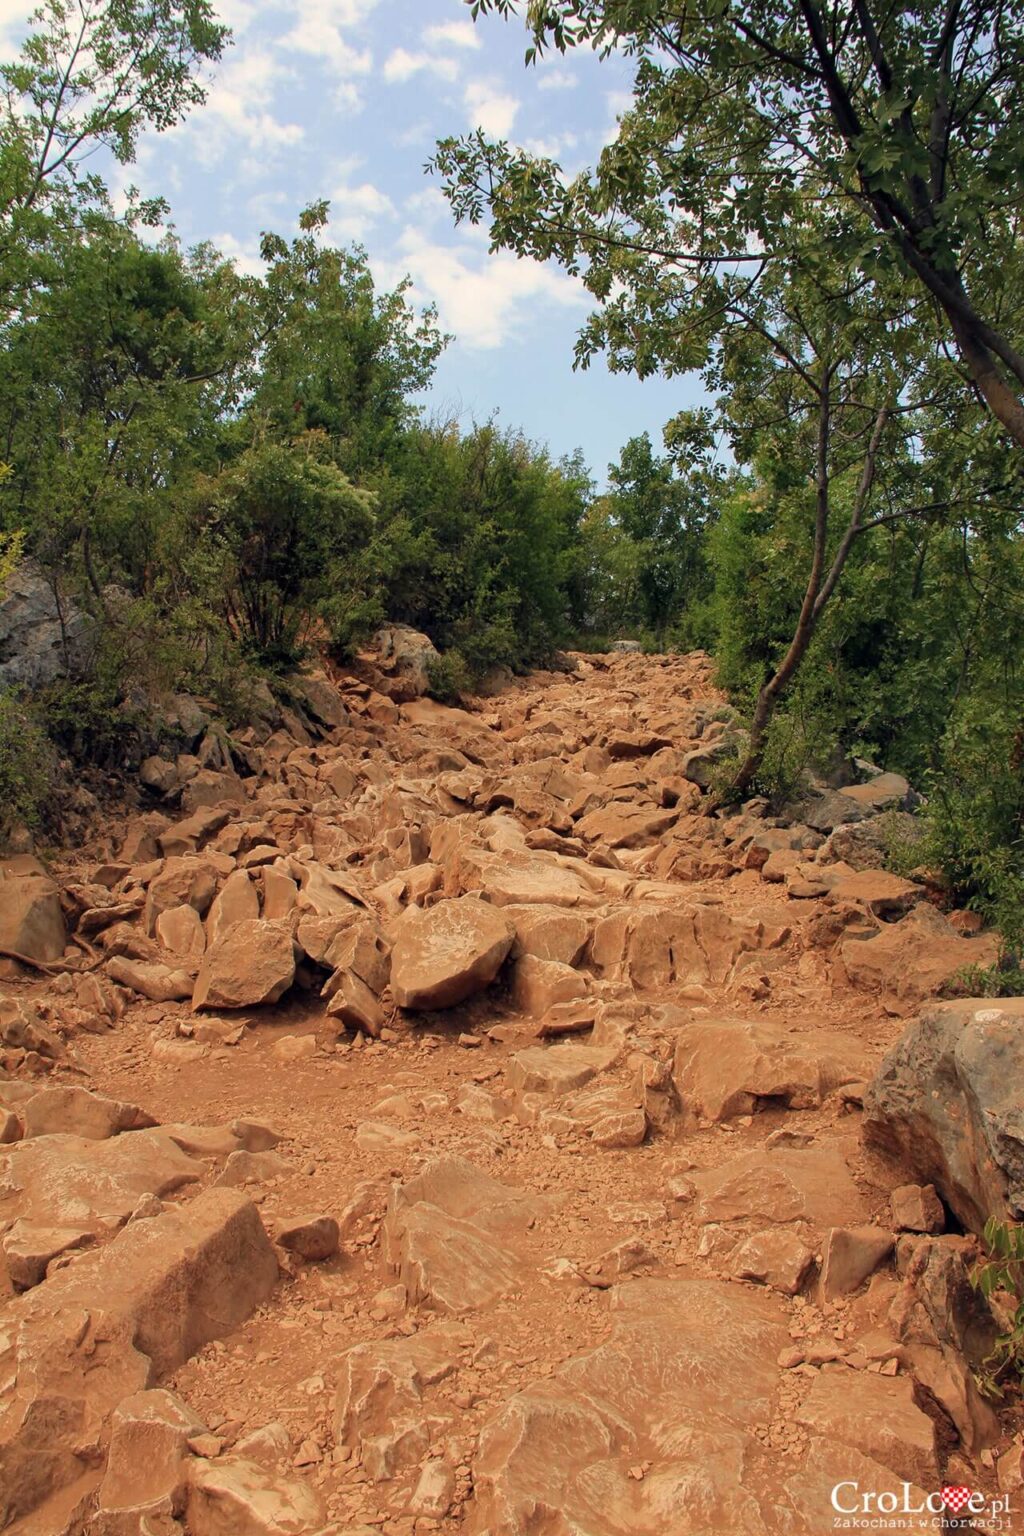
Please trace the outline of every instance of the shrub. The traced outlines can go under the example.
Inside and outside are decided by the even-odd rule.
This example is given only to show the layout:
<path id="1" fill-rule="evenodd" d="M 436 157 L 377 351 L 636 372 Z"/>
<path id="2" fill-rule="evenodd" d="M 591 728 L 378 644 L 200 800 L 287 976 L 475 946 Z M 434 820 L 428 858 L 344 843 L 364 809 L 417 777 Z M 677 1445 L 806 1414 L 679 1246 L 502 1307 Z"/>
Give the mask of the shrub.
<path id="1" fill-rule="evenodd" d="M 951 722 L 942 741 L 939 765 L 931 780 L 925 816 L 929 830 L 927 859 L 940 869 L 954 898 L 975 908 L 1001 931 L 1003 969 L 1024 968 L 1024 730 L 1000 708 L 976 705 Z"/>
<path id="2" fill-rule="evenodd" d="M 435 657 L 428 657 L 426 662 L 430 696 L 442 703 L 455 703 L 462 693 L 470 689 L 473 680 L 468 666 L 462 655 L 455 649 Z"/>
<path id="3" fill-rule="evenodd" d="M 1003 1379 L 1009 1375 L 1016 1377 L 1019 1384 L 1024 1378 L 1024 1227 L 992 1217 L 986 1222 L 983 1233 L 985 1257 L 976 1264 L 970 1275 L 971 1285 L 990 1301 L 1001 1293 L 1009 1299 L 1009 1312 L 1004 1329 L 976 1375 L 980 1389 L 989 1397 L 998 1398 L 1004 1394 Z"/>
<path id="4" fill-rule="evenodd" d="M 56 762 L 52 744 L 30 709 L 9 692 L 3 690 L 0 694 L 0 833 L 8 832 L 21 822 L 34 830 L 44 822 L 46 805 L 53 791 L 56 774 Z"/>

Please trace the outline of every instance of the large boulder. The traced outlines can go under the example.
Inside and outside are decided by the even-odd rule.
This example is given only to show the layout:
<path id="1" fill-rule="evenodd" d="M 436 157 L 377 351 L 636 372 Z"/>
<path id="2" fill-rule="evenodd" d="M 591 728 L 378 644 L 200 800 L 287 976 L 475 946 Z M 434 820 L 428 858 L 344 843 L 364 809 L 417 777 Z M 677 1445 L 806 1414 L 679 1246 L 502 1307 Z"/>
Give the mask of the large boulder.
<path id="1" fill-rule="evenodd" d="M 872 814 L 888 809 L 908 809 L 918 800 L 904 776 L 893 772 L 882 772 L 875 775 L 864 783 L 846 786 L 840 789 L 839 793 Z"/>
<path id="2" fill-rule="evenodd" d="M 396 624 L 387 626 L 378 631 L 374 639 L 375 648 L 389 675 L 388 693 L 398 702 L 411 701 L 428 693 L 430 686 L 430 665 L 441 658 L 429 637 L 405 625 Z"/>
<path id="3" fill-rule="evenodd" d="M 131 1223 L 99 1252 L 85 1254 L 42 1285 L 10 1303 L 5 1313 L 4 1412 L 0 1420 L 0 1520 L 12 1523 L 91 1473 L 98 1484 L 108 1418 L 120 1402 L 175 1370 L 206 1343 L 236 1329 L 271 1293 L 278 1277 L 278 1262 L 254 1204 L 237 1191 L 217 1188 L 151 1219 Z"/>
<path id="4" fill-rule="evenodd" d="M 391 962 L 391 988 L 397 1006 L 414 1010 L 432 1010 L 450 1007 L 478 993 L 494 980 L 515 939 L 515 928 L 505 915 L 488 903 L 470 896 L 441 901 L 429 909 L 408 908 L 395 928 Z"/>
<path id="5" fill-rule="evenodd" d="M 88 659 L 94 628 L 91 619 L 64 596 L 59 603 L 53 587 L 38 568 L 27 562 L 7 578 L 0 606 L 0 687 L 38 690 L 62 676 L 81 672 Z"/>
<path id="6" fill-rule="evenodd" d="M 279 1000 L 292 984 L 295 976 L 295 952 L 289 922 L 249 919 L 236 923 L 211 944 L 203 957 L 192 998 L 193 1008 L 211 1007 L 231 1009 L 273 1004 Z"/>
<path id="7" fill-rule="evenodd" d="M 0 862 L 0 948 L 44 963 L 59 959 L 63 953 L 66 941 L 66 931 L 57 887 L 36 860 L 23 855 Z"/>
<path id="8" fill-rule="evenodd" d="M 1019 1220 L 1024 1216 L 1024 1128 L 1020 1086 L 1024 1078 L 1024 997 L 993 1002 L 976 999 L 934 1006 L 912 1023 L 884 1060 L 865 1097 L 864 1137 L 869 1145 L 889 1156 L 921 1183 L 932 1183 L 963 1224 L 979 1233 L 990 1215 Z"/>
<path id="9" fill-rule="evenodd" d="M 920 903 L 899 922 L 885 924 L 872 938 L 849 938 L 839 946 L 839 954 L 848 979 L 855 987 L 892 994 L 900 1001 L 912 1004 L 934 997 L 945 982 L 965 967 L 990 967 L 998 956 L 998 942 L 994 936 L 984 935 L 974 938 L 962 938 L 940 913 L 927 903 Z"/>

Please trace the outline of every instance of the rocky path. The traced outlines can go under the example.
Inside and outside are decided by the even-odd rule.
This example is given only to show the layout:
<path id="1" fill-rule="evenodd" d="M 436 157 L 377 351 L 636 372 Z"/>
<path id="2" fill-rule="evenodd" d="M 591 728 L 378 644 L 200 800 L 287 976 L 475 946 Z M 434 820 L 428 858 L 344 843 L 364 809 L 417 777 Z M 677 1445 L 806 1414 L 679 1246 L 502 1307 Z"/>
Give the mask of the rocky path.
<path id="1" fill-rule="evenodd" d="M 702 786 L 731 729 L 705 658 L 574 657 L 574 671 L 529 678 L 465 711 L 417 698 L 415 679 L 365 660 L 353 675 L 309 678 L 293 707 L 228 740 L 199 715 L 179 722 L 186 751 L 143 766 L 148 805 L 45 873 L 28 855 L 6 861 L 0 881 L 0 948 L 65 968 L 46 974 L 9 962 L 0 1011 L 0 1527 L 33 1536 L 378 1536 L 461 1531 L 474 1536 L 813 1536 L 839 1529 L 940 1529 L 972 1493 L 973 1530 L 1024 1530 L 1014 1407 L 989 1408 L 971 1377 L 996 1327 L 966 1282 L 976 1211 L 1013 1205 L 1012 1179 L 970 1131 L 940 1033 L 1016 1031 L 1013 1006 L 934 1005 L 943 978 L 993 954 L 966 914 L 940 914 L 927 887 L 882 872 L 883 814 L 907 797 L 895 775 L 814 796 L 784 825 L 754 802 L 727 820 L 701 816 Z M 987 1114 L 1011 1121 L 1017 1089 Z"/>

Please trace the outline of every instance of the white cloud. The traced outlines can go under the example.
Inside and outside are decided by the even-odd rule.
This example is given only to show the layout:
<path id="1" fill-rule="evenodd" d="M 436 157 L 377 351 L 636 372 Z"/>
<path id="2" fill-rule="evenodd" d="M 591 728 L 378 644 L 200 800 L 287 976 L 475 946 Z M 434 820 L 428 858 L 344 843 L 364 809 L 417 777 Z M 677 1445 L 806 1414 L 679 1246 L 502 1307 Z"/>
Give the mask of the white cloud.
<path id="1" fill-rule="evenodd" d="M 611 120 L 608 131 L 608 135 L 617 134 L 620 117 L 631 109 L 634 103 L 634 97 L 629 91 L 616 90 L 606 93 L 606 101 Z"/>
<path id="2" fill-rule="evenodd" d="M 369 74 L 374 59 L 369 49 L 358 49 L 345 39 L 339 26 L 331 18 L 330 10 L 314 10 L 310 8 L 301 11 L 294 27 L 280 39 L 280 46 L 291 51 L 298 52 L 323 60 L 334 72 L 343 77 Z"/>
<path id="3" fill-rule="evenodd" d="M 547 138 L 530 138 L 523 141 L 522 146 L 528 153 L 536 157 L 557 160 L 561 158 L 567 150 L 572 150 L 578 147 L 578 136 L 569 130 L 564 133 Z"/>
<path id="4" fill-rule="evenodd" d="M 424 38 L 427 43 L 432 45 L 443 44 L 476 50 L 482 46 L 476 27 L 471 21 L 453 21 L 429 26 L 425 31 Z"/>
<path id="5" fill-rule="evenodd" d="M 579 82 L 578 77 L 570 71 L 556 68 L 551 68 L 538 75 L 537 84 L 538 89 L 546 91 L 567 90 L 576 88 Z"/>
<path id="6" fill-rule="evenodd" d="M 340 185 L 332 192 L 329 227 L 330 237 L 343 241 L 363 241 L 373 227 L 382 219 L 395 216 L 395 208 L 390 198 L 369 181 L 357 186 Z"/>
<path id="7" fill-rule="evenodd" d="M 357 85 L 351 80 L 342 80 L 336 84 L 333 95 L 334 104 L 341 110 L 353 114 L 360 112 L 366 103 L 363 93 Z"/>
<path id="8" fill-rule="evenodd" d="M 428 145 L 432 146 L 436 139 L 436 132 L 428 119 L 421 119 L 414 122 L 407 128 L 396 133 L 391 141 L 395 147 L 405 149 L 414 148 L 418 149 Z"/>
<path id="9" fill-rule="evenodd" d="M 426 71 L 448 81 L 456 78 L 459 68 L 457 61 L 448 57 L 421 53 L 412 53 L 403 48 L 398 48 L 392 52 L 385 63 L 383 73 L 385 81 L 390 84 L 403 83 L 419 72 Z"/>
<path id="10" fill-rule="evenodd" d="M 449 204 L 439 189 L 434 186 L 428 186 L 406 197 L 403 203 L 403 211 L 416 220 L 420 227 L 434 225 L 442 219 L 450 220 Z"/>
<path id="11" fill-rule="evenodd" d="M 376 7 L 378 0 L 285 0 L 285 8 L 294 17 L 294 24 L 279 40 L 279 47 L 319 60 L 337 79 L 334 97 L 336 106 L 351 111 L 359 111 L 363 105 L 362 95 L 352 79 L 368 75 L 373 67 L 373 56 L 370 48 L 357 46 L 345 34 L 346 30 L 358 28 Z"/>
<path id="12" fill-rule="evenodd" d="M 267 51 L 254 49 L 232 55 L 221 65 L 208 90 L 206 105 L 191 117 L 188 127 L 200 162 L 208 166 L 220 160 L 227 151 L 242 143 L 248 150 L 270 151 L 293 146 L 302 140 L 305 131 L 299 123 L 279 121 L 269 109 L 277 83 L 288 73 Z"/>
<path id="13" fill-rule="evenodd" d="M 417 299 L 437 302 L 442 326 L 453 331 L 460 342 L 471 348 L 485 350 L 502 346 L 543 303 L 576 309 L 589 301 L 581 283 L 545 265 L 507 253 L 489 255 L 483 251 L 464 251 L 432 241 L 422 229 L 407 227 L 399 240 L 395 262 L 389 264 L 388 281 L 397 281 L 405 271 L 412 277 Z"/>
<path id="14" fill-rule="evenodd" d="M 234 263 L 237 270 L 245 275 L 257 276 L 262 274 L 265 269 L 265 265 L 260 257 L 257 241 L 243 242 L 229 232 L 212 236 L 211 243 L 228 260 Z"/>
<path id="15" fill-rule="evenodd" d="M 486 134 L 503 140 L 510 134 L 521 103 L 518 98 L 503 92 L 500 87 L 485 81 L 474 81 L 467 86 L 464 95 L 464 101 L 471 127 L 483 129 Z"/>

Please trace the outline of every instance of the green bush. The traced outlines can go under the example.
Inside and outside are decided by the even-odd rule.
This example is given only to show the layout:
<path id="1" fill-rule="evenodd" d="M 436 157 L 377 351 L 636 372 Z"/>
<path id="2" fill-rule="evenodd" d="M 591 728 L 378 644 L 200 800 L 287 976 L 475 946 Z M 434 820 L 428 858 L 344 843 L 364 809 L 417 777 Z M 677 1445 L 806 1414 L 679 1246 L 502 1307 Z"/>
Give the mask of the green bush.
<path id="1" fill-rule="evenodd" d="M 969 1276 L 971 1285 L 988 1301 L 1000 1294 L 1009 1301 L 1011 1307 L 1004 1330 L 997 1338 L 992 1349 L 975 1374 L 980 1390 L 989 1398 L 998 1400 L 1004 1396 L 1007 1378 L 1015 1379 L 1018 1386 L 1024 1381 L 1024 1227 L 992 1216 L 986 1222 L 983 1233 L 984 1257 L 976 1263 Z"/>
<path id="2" fill-rule="evenodd" d="M 931 778 L 925 818 L 928 828 L 927 859 L 942 872 L 954 899 L 969 904 L 1000 930 L 1003 970 L 1024 969 L 1024 732 L 999 703 L 977 699 L 951 720 L 942 741 L 938 767 Z"/>
<path id="3" fill-rule="evenodd" d="M 47 803 L 52 794 L 56 775 L 56 760 L 52 745 L 33 712 L 8 691 L 0 691 L 0 834 L 8 832 L 21 822 L 34 830 L 44 823 Z"/>
<path id="4" fill-rule="evenodd" d="M 1024 994 L 1024 970 L 1014 962 L 1011 956 L 1004 954 L 996 964 L 990 967 L 972 966 L 963 967 L 944 983 L 940 990 L 944 998 L 982 998 L 1019 997 Z"/>
<path id="5" fill-rule="evenodd" d="M 143 710 L 126 704 L 121 690 L 95 678 L 87 680 L 58 679 L 39 694 L 38 703 L 51 742 L 73 762 L 111 772 L 136 764 L 141 756 L 140 746 L 149 736 L 151 725 Z"/>
<path id="6" fill-rule="evenodd" d="M 473 679 L 470 669 L 462 655 L 458 651 L 452 650 L 436 657 L 427 657 L 426 666 L 430 686 L 429 690 L 430 696 L 442 703 L 456 703 L 463 692 L 471 688 Z"/>

